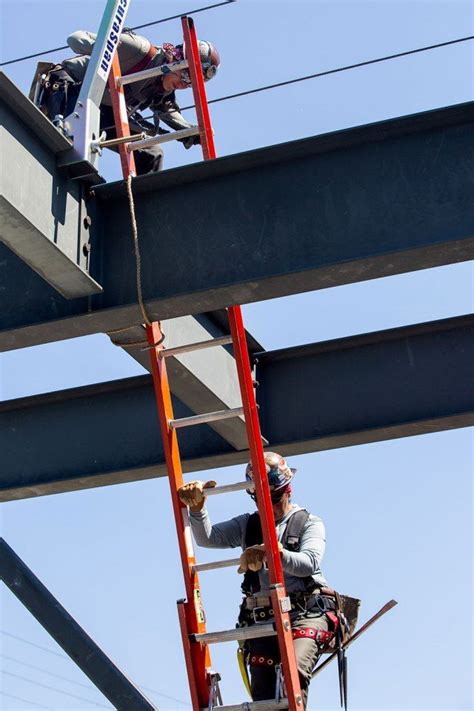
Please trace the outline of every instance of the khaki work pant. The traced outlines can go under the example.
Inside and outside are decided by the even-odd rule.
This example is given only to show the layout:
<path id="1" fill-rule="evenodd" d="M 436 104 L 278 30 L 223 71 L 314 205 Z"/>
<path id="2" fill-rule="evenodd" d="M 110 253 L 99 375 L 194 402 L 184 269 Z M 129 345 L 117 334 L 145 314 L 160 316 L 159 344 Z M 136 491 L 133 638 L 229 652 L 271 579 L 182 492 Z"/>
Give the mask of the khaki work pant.
<path id="1" fill-rule="evenodd" d="M 247 644 L 251 655 L 260 655 L 272 659 L 275 663 L 270 666 L 250 666 L 251 687 L 253 701 L 271 700 L 275 698 L 276 682 L 275 664 L 278 664 L 280 660 L 277 637 L 250 639 Z M 298 638 L 293 641 L 305 709 L 307 704 L 309 687 L 312 672 L 316 664 L 319 653 L 317 642 L 310 638 Z M 310 628 L 328 631 L 329 627 L 326 614 L 315 617 L 300 617 L 292 622 L 292 629 Z"/>

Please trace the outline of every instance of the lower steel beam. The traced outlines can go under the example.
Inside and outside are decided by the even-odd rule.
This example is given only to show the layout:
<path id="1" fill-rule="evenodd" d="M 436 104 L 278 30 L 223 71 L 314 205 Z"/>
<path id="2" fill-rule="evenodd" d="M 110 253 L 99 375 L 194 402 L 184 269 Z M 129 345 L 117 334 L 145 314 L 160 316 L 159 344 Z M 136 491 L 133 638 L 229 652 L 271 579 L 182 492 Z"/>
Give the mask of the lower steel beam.
<path id="1" fill-rule="evenodd" d="M 271 448 L 288 455 L 324 450 L 446 430 L 474 425 L 474 316 L 470 315 L 261 354 L 257 356 L 258 399 L 263 433 Z M 0 406 L 0 449 L 2 456 L 0 479 L 0 500 L 4 501 L 161 476 L 166 472 L 150 376 L 134 378 L 4 402 Z M 207 425 L 199 425 L 179 434 L 185 472 L 198 471 L 244 462 L 248 457 L 248 451 L 237 451 Z M 179 401 L 175 401 L 175 417 L 185 417 L 193 414 Z"/>

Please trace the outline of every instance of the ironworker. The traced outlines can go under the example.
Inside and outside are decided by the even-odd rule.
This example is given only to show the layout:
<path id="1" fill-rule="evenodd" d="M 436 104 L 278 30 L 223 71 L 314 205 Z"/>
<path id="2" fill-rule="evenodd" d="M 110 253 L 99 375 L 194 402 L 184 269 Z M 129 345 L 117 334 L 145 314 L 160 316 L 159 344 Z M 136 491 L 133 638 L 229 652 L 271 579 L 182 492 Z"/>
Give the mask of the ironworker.
<path id="1" fill-rule="evenodd" d="M 159 125 L 161 121 L 174 130 L 193 127 L 182 115 L 176 100 L 175 91 L 190 88 L 191 82 L 188 70 L 174 72 L 129 84 L 124 87 L 131 133 L 170 133 Z M 68 45 L 77 55 L 58 64 L 39 63 L 30 94 L 31 98 L 38 78 L 48 68 L 39 99 L 40 106 L 52 121 L 61 126 L 61 118 L 70 114 L 74 109 L 96 39 L 96 33 L 80 30 L 71 34 L 67 40 Z M 126 75 L 185 59 L 185 46 L 165 43 L 161 46 L 155 46 L 146 38 L 127 29 L 122 32 L 118 45 L 118 52 L 122 74 Z M 134 152 L 138 174 L 160 171 L 163 161 L 163 151 L 160 145 L 155 145 Z M 210 42 L 199 40 L 199 48 L 202 68 L 205 82 L 215 77 L 220 62 L 219 53 Z M 110 93 L 106 90 L 101 105 L 101 131 L 105 130 L 109 139 L 116 136 Z M 187 149 L 201 141 L 197 135 L 180 140 Z M 153 124 L 145 121 L 139 112 L 149 108 L 153 114 Z"/>
<path id="2" fill-rule="evenodd" d="M 291 600 L 291 618 L 296 658 L 305 707 L 312 672 L 323 649 L 333 637 L 337 624 L 333 591 L 329 588 L 320 567 L 325 548 L 325 528 L 322 520 L 291 502 L 292 480 L 296 470 L 290 468 L 283 457 L 273 452 L 265 452 L 265 460 L 286 588 Z M 179 488 L 179 499 L 189 507 L 192 532 L 198 545 L 209 548 L 226 548 L 243 547 L 238 572 L 244 574 L 242 589 L 244 597 L 240 610 L 239 625 L 244 626 L 267 622 L 273 618 L 269 586 L 269 580 L 259 514 L 244 514 L 217 524 L 212 524 L 206 506 L 206 489 L 215 486 L 215 481 L 193 481 Z M 244 650 L 245 659 L 250 669 L 250 688 L 253 701 L 274 699 L 279 675 L 279 651 L 276 636 L 247 640 Z M 250 483 L 253 477 L 252 466 L 249 462 L 246 469 L 246 478 Z M 255 501 L 254 492 L 248 492 Z"/>

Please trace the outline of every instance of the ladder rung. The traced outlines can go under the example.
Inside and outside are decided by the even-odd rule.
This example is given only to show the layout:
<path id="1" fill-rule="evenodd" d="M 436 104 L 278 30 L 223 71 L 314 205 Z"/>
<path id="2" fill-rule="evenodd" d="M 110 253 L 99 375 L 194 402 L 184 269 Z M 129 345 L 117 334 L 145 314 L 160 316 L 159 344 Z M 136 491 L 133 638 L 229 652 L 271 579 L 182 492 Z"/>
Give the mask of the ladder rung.
<path id="1" fill-rule="evenodd" d="M 163 65 L 131 74 L 123 76 L 117 78 L 117 87 L 119 88 L 122 86 L 156 76 L 167 74 L 188 68 L 189 64 L 187 60 L 184 60 L 179 62 Z"/>
<path id="2" fill-rule="evenodd" d="M 194 343 L 194 344 L 185 345 L 167 349 L 163 348 L 160 352 L 160 357 L 169 357 L 214 347 L 226 345 L 232 343 L 232 336 L 228 335 L 204 341 Z"/>
<path id="3" fill-rule="evenodd" d="M 192 127 L 178 131 L 171 132 L 166 134 L 154 136 L 133 142 L 127 143 L 127 150 L 130 152 L 151 146 L 189 137 L 199 134 L 199 127 Z"/>
<path id="4" fill-rule="evenodd" d="M 270 700 L 251 702 L 245 702 L 241 704 L 233 705 L 224 705 L 216 707 L 219 711 L 279 711 L 289 708 L 287 699 L 283 699 L 278 701 L 270 699 Z M 203 707 L 200 711 L 208 711 L 208 707 Z"/>
<path id="5" fill-rule="evenodd" d="M 117 146 L 123 144 L 144 140 L 146 139 L 146 132 L 141 133 L 133 134 L 112 139 L 106 140 L 101 140 L 91 143 L 91 146 L 98 148 L 108 148 Z"/>
<path id="6" fill-rule="evenodd" d="M 208 644 L 215 643 L 219 643 L 264 637 L 275 636 L 277 633 L 274 627 L 273 623 L 262 623 L 246 627 L 231 629 L 231 630 L 197 634 L 190 634 L 190 641 L 201 642 Z"/>
<path id="7" fill-rule="evenodd" d="M 254 481 L 242 481 L 236 483 L 213 487 L 205 490 L 205 496 L 212 496 L 230 493 L 243 490 L 254 491 Z"/>
<path id="8" fill-rule="evenodd" d="M 193 565 L 192 569 L 194 573 L 201 572 L 229 567 L 233 567 L 239 565 L 240 561 L 240 557 L 236 558 L 230 559 L 207 563 Z"/>
<path id="9" fill-rule="evenodd" d="M 210 422 L 238 417 L 243 415 L 243 407 L 233 408 L 226 410 L 202 414 L 168 421 L 169 427 L 173 429 L 202 424 Z"/>

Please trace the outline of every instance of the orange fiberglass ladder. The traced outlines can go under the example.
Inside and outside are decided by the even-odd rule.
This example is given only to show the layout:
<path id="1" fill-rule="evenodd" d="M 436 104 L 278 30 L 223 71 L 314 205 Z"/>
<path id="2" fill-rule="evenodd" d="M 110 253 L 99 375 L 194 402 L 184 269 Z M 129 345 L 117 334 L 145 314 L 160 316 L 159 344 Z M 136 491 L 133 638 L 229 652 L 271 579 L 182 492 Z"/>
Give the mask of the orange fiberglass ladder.
<path id="1" fill-rule="evenodd" d="M 289 613 L 290 602 L 286 592 L 264 459 L 264 455 L 250 362 L 242 316 L 241 306 L 235 305 L 227 308 L 231 335 L 167 350 L 162 344 L 163 336 L 158 321 L 146 327 L 150 348 L 153 378 L 170 486 L 187 599 L 178 601 L 178 611 L 193 710 L 210 709 L 222 702 L 218 685 L 219 675 L 212 671 L 208 644 L 277 635 L 287 698 L 221 707 L 222 711 L 234 709 L 288 709 L 295 711 L 304 709 L 295 657 Z M 212 633 L 207 632 L 198 576 L 198 572 L 238 564 L 236 560 L 197 565 L 193 549 L 187 508 L 182 505 L 178 497 L 178 489 L 184 483 L 177 432 L 180 428 L 244 415 L 254 479 L 255 494 L 261 521 L 270 581 L 274 623 L 260 623 L 247 627 Z M 174 418 L 166 365 L 166 357 L 232 343 L 243 407 L 178 419 Z M 186 61 L 191 80 L 198 121 L 198 127 L 167 135 L 166 140 L 199 133 L 204 160 L 216 159 L 216 154 L 195 29 L 192 18 L 182 17 L 182 25 L 187 56 Z M 117 138 L 109 142 L 103 141 L 101 145 L 116 145 L 119 149 L 124 180 L 135 174 L 134 150 L 145 145 L 162 142 L 163 138 L 128 139 L 130 132 L 123 85 L 140 80 L 147 71 L 121 77 L 119 58 L 116 52 L 108 82 L 113 104 Z M 214 488 L 212 495 L 249 488 L 248 481 Z M 160 74 L 177 69 L 177 65 L 161 68 Z"/>

